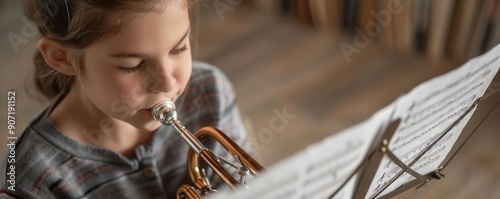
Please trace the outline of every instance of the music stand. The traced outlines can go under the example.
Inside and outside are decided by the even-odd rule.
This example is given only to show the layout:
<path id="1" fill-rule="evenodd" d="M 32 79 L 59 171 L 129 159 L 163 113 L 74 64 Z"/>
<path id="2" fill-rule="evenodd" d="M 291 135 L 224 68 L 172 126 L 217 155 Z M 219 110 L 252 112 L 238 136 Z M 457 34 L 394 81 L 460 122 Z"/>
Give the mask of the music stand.
<path id="1" fill-rule="evenodd" d="M 373 194 L 368 197 L 371 199 L 376 198 L 389 186 L 405 173 L 411 174 L 415 179 L 410 181 L 379 198 L 389 198 L 397 195 L 414 187 L 420 188 L 431 180 L 438 180 L 444 177 L 443 171 L 449 163 L 461 149 L 464 145 L 482 124 L 485 120 L 500 104 L 500 97 L 491 108 L 484 106 L 479 106 L 483 99 L 479 98 L 462 115 L 444 130 L 442 134 L 419 153 L 416 158 L 407 165 L 397 158 L 395 154 L 388 148 L 388 144 L 398 127 L 401 120 L 397 119 L 389 124 L 380 138 L 374 142 L 379 144 L 372 150 L 371 150 L 361 163 L 349 177 L 329 198 L 333 198 L 352 178 L 356 174 L 360 174 L 354 194 L 354 199 L 361 199 L 366 198 L 369 187 L 371 184 L 382 159 L 386 155 L 398 166 L 402 169 L 385 184 Z M 475 108 L 478 108 L 465 127 L 450 151 L 442 162 L 434 171 L 424 175 L 422 175 L 410 168 L 415 163 L 452 129 L 466 116 Z M 480 118 L 479 122 L 471 122 L 475 117 Z M 486 115 L 481 113 L 486 111 Z M 500 96 L 497 92 L 496 96 Z"/>

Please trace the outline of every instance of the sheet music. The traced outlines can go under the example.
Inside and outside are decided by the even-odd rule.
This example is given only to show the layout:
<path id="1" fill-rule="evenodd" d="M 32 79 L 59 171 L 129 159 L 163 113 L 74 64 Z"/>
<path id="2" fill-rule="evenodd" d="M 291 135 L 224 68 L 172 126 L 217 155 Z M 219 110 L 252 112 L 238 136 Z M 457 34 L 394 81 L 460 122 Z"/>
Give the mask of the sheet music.
<path id="1" fill-rule="evenodd" d="M 380 143 L 375 141 L 382 136 L 387 125 L 396 119 L 401 117 L 401 123 L 389 143 L 388 147 L 401 161 L 407 165 L 413 161 L 411 168 L 422 175 L 428 174 L 438 168 L 449 152 L 475 110 L 470 112 L 439 141 L 418 160 L 414 161 L 417 156 L 430 143 L 443 134 L 444 130 L 465 113 L 479 97 L 483 96 L 500 67 L 500 44 L 484 55 L 473 59 L 455 70 L 421 84 L 407 94 L 402 96 L 364 122 L 329 137 L 317 143 L 269 168 L 257 178 L 251 178 L 249 190 L 223 191 L 216 198 L 220 199 L 239 198 L 246 199 L 261 198 L 266 199 L 327 198 L 345 182 L 372 149 L 378 147 Z M 383 196 L 415 178 L 407 174 L 386 156 L 381 161 L 365 197 L 368 198 L 379 190 L 399 172 L 404 173 L 378 196 Z M 345 199 L 354 197 L 354 191 L 358 185 L 356 180 L 357 174 L 333 197 L 337 199 Z"/>
<path id="2" fill-rule="evenodd" d="M 389 119 L 394 112 L 394 105 L 389 105 L 364 122 L 343 131 L 325 139 L 320 142 L 310 146 L 301 152 L 273 166 L 257 178 L 252 179 L 249 183 L 250 189 L 233 192 L 223 192 L 217 198 L 266 199 L 290 199 L 327 198 L 345 182 L 365 157 L 369 148 L 371 147 L 374 138 L 380 130 L 385 128 Z M 352 198 L 356 177 L 354 177 L 333 197 L 337 199 Z"/>
<path id="3" fill-rule="evenodd" d="M 402 96 L 397 102 L 395 117 L 403 119 L 389 143 L 389 148 L 401 161 L 407 165 L 414 160 L 421 151 L 443 133 L 443 131 L 469 109 L 479 97 L 483 96 L 497 72 L 500 65 L 500 45 L 486 54 L 469 61 L 461 67 L 444 75 L 421 84 L 406 95 Z M 421 158 L 410 167 L 418 173 L 424 175 L 435 171 L 440 165 L 449 152 L 473 113 L 474 109 L 464 118 Z M 368 198 L 379 190 L 392 178 L 402 170 L 385 155 L 381 162 L 365 198 Z M 383 196 L 415 178 L 404 172 L 395 182 L 378 196 Z"/>

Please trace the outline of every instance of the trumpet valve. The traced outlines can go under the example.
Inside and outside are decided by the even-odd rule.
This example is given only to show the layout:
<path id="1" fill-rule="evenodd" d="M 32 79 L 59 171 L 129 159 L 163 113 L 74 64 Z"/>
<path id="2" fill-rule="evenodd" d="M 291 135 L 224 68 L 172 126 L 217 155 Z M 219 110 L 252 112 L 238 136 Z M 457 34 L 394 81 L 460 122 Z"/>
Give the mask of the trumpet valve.
<path id="1" fill-rule="evenodd" d="M 246 167 L 242 166 L 237 169 L 237 174 L 240 176 L 239 183 L 245 187 L 247 189 L 249 188 L 246 182 L 246 177 L 250 175 L 250 172 Z"/>

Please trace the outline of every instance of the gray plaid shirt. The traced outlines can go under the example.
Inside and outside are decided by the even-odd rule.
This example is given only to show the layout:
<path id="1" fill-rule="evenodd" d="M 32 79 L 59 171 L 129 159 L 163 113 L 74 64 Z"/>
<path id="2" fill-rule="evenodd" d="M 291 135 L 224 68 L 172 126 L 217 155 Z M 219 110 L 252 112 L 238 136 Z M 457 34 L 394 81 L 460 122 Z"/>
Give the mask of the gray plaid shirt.
<path id="1" fill-rule="evenodd" d="M 16 143 L 16 160 L 15 164 L 16 180 L 15 192 L 8 189 L 9 184 L 2 180 L 0 190 L 0 198 L 138 198 L 142 199 L 151 198 L 175 198 L 175 192 L 180 185 L 190 183 L 189 176 L 186 169 L 186 160 L 188 147 L 182 139 L 171 127 L 163 126 L 156 130 L 150 143 L 135 148 L 135 158 L 127 158 L 113 151 L 84 144 L 71 139 L 57 130 L 49 115 L 63 97 L 59 97 L 46 107 L 30 124 Z M 244 148 L 249 149 L 244 128 L 235 101 L 235 94 L 232 86 L 224 74 L 214 67 L 200 62 L 193 62 L 193 70 L 191 78 L 186 89 L 184 102 L 176 105 L 180 121 L 193 132 L 206 125 L 214 126 L 220 129 Z M 222 148 L 212 142 L 205 142 L 206 146 L 213 149 L 216 153 L 221 154 Z M 5 179 L 7 169 L 11 165 L 4 159 L 0 176 Z M 218 178 L 210 174 L 217 185 Z"/>

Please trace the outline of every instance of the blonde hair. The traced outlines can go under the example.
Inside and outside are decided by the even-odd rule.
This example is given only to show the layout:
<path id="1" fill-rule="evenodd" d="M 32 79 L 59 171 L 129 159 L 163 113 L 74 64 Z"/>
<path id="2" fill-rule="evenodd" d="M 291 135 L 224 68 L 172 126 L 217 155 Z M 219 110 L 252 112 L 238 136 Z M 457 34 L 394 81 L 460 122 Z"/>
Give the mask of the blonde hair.
<path id="1" fill-rule="evenodd" d="M 165 4 L 171 2 L 180 2 L 177 0 L 150 0 L 146 1 L 134 0 L 57 0 L 23 0 L 23 7 L 26 17 L 36 25 L 41 37 L 45 37 L 50 38 L 65 46 L 75 49 L 83 49 L 92 43 L 109 35 L 116 34 L 120 29 L 123 16 L 126 12 L 144 13 L 156 10 L 161 3 Z M 51 99 L 62 93 L 68 92 L 75 82 L 76 76 L 69 76 L 59 72 L 48 65 L 40 51 L 37 49 L 34 54 L 33 60 L 34 66 L 34 82 L 38 91 L 48 98 Z M 73 57 L 76 61 L 78 74 L 83 74 L 83 51 L 76 50 Z M 197 2 L 193 0 L 179 1 L 189 8 Z M 110 21 L 110 19 L 119 19 L 115 21 Z"/>

